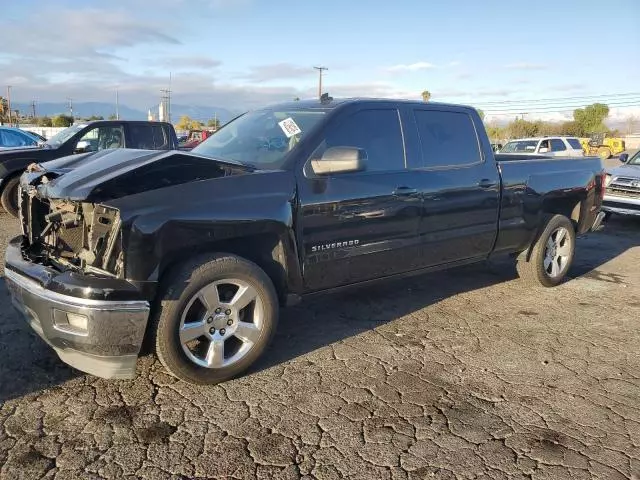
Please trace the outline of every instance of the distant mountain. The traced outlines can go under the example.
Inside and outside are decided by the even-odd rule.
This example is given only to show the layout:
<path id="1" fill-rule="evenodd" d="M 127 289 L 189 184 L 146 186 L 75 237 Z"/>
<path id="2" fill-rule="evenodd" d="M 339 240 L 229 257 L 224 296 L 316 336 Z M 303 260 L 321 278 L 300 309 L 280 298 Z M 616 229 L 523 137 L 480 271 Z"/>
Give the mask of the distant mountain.
<path id="1" fill-rule="evenodd" d="M 200 106 L 171 104 L 172 121 L 177 122 L 182 114 L 204 122 L 217 116 L 221 123 L 227 122 L 243 111 L 233 112 L 227 109 L 210 106 Z M 79 102 L 73 104 L 73 114 L 78 117 L 102 116 L 106 119 L 116 111 L 116 103 L 94 102 Z M 36 115 L 41 116 L 53 116 L 59 114 L 69 114 L 68 103 L 43 103 L 36 104 Z M 119 114 L 121 119 L 136 120 L 146 120 L 148 112 L 131 108 L 125 105 L 119 104 Z M 26 103 L 20 103 L 12 102 L 12 109 L 17 109 L 22 113 L 26 114 L 31 112 L 31 105 Z M 158 112 L 158 105 L 153 105 L 149 107 L 157 116 Z"/>

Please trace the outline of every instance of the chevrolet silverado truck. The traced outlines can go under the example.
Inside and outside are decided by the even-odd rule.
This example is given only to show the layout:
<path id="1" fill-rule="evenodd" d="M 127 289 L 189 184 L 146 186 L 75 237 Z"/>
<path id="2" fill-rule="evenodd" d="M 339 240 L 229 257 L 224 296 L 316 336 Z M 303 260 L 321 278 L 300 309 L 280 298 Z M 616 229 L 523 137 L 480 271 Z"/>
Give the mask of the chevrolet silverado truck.
<path id="1" fill-rule="evenodd" d="M 640 216 L 640 150 L 630 158 L 627 153 L 620 154 L 619 160 L 624 164 L 609 170 L 608 170 L 605 178 L 606 192 L 603 203 L 602 209 L 608 218 L 613 214 Z"/>
<path id="2" fill-rule="evenodd" d="M 86 372 L 106 378 L 132 378 L 142 345 L 151 345 L 170 374 L 189 382 L 211 385 L 239 375 L 260 357 L 276 330 L 280 306 L 295 303 L 305 296 L 384 279 L 484 261 L 495 256 L 511 255 L 526 285 L 556 286 L 565 278 L 574 257 L 576 236 L 599 227 L 603 216 L 600 210 L 604 189 L 604 173 L 600 158 L 558 159 L 532 158 L 506 162 L 495 156 L 475 108 L 428 102 L 325 99 L 287 103 L 248 112 L 228 124 L 190 152 L 123 150 L 99 152 L 77 165 L 67 158 L 35 166 L 21 176 L 20 221 L 23 234 L 11 240 L 6 251 L 6 280 L 15 306 L 64 362 Z"/>
<path id="3" fill-rule="evenodd" d="M 68 127 L 40 145 L 18 149 L 0 150 L 0 204 L 9 213 L 17 217 L 18 203 L 18 192 L 19 177 L 30 163 L 40 163 L 74 154 L 93 152 L 115 148 L 124 148 L 166 150 L 177 149 L 178 145 L 176 134 L 172 124 L 161 122 L 105 120 L 76 124 Z"/>

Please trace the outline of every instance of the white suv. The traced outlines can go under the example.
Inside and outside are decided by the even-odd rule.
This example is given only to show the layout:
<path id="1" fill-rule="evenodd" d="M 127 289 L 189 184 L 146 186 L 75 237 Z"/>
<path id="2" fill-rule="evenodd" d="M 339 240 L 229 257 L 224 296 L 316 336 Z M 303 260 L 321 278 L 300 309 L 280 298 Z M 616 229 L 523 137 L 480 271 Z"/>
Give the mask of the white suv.
<path id="1" fill-rule="evenodd" d="M 577 157 L 584 156 L 584 152 L 578 138 L 574 137 L 547 137 L 529 138 L 514 140 L 507 143 L 499 151 L 500 154 L 538 154 L 546 156 L 561 157 Z"/>

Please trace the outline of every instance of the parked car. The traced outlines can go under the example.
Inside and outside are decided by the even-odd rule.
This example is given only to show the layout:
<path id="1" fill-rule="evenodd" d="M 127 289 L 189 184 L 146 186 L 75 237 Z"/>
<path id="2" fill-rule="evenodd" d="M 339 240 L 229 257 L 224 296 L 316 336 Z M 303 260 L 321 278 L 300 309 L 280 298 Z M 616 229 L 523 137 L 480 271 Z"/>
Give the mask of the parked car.
<path id="1" fill-rule="evenodd" d="M 630 159 L 628 153 L 622 153 L 619 158 L 623 165 L 614 168 L 607 171 L 606 178 L 606 191 L 602 208 L 609 216 L 614 213 L 625 215 L 640 215 L 640 151 L 638 151 Z"/>
<path id="2" fill-rule="evenodd" d="M 240 374 L 261 356 L 277 328 L 279 306 L 298 302 L 302 297 L 378 280 L 446 268 L 504 255 L 516 257 L 519 274 L 528 285 L 556 286 L 563 280 L 574 258 L 576 236 L 598 228 L 604 214 L 599 212 L 604 190 L 604 171 L 599 157 L 556 160 L 533 157 L 527 162 L 496 160 L 477 111 L 471 107 L 434 103 L 375 100 L 296 101 L 250 112 L 235 119 L 190 152 L 159 153 L 132 151 L 100 152 L 72 169 L 61 160 L 44 164 L 21 176 L 21 210 L 23 234 L 11 240 L 6 250 L 5 277 L 15 305 L 65 362 L 83 371 L 103 377 L 132 378 L 143 339 L 147 337 L 170 374 L 193 383 L 214 384 Z"/>
<path id="3" fill-rule="evenodd" d="M 499 151 L 500 154 L 524 154 L 543 155 L 549 157 L 580 157 L 585 155 L 578 137 L 540 137 L 538 138 L 529 138 L 513 140 L 505 144 Z"/>
<path id="4" fill-rule="evenodd" d="M 115 148 L 125 148 L 159 150 L 177 149 L 177 141 L 174 128 L 170 123 L 139 121 L 119 121 L 97 121 L 73 125 L 57 134 L 36 148 L 11 149 L 0 152 L 0 201 L 4 210 L 16 217 L 18 212 L 18 192 L 19 176 L 29 164 L 43 162 L 74 154 L 93 152 Z"/>
<path id="5" fill-rule="evenodd" d="M 40 140 L 33 133 L 12 127 L 0 126 L 0 151 L 7 148 L 28 147 L 36 146 Z"/>

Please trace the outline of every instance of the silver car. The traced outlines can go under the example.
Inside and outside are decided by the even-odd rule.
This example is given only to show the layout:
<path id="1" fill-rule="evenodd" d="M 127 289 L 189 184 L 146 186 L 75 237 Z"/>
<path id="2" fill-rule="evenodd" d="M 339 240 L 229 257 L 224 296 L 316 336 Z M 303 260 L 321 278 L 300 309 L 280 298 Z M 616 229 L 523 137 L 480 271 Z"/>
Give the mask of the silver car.
<path id="1" fill-rule="evenodd" d="M 640 215 L 640 151 L 637 151 L 630 159 L 627 153 L 620 154 L 620 160 L 625 164 L 618 167 L 608 170 L 605 181 L 606 189 L 602 209 L 609 215 L 613 213 L 627 215 Z"/>
<path id="2" fill-rule="evenodd" d="M 501 154 L 512 154 L 516 155 L 529 154 L 557 157 L 580 157 L 585 155 L 582 147 L 578 138 L 574 137 L 553 136 L 555 137 L 536 137 L 513 140 L 504 145 L 499 152 Z"/>

